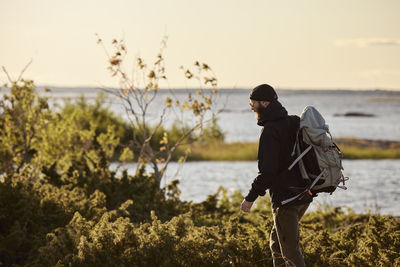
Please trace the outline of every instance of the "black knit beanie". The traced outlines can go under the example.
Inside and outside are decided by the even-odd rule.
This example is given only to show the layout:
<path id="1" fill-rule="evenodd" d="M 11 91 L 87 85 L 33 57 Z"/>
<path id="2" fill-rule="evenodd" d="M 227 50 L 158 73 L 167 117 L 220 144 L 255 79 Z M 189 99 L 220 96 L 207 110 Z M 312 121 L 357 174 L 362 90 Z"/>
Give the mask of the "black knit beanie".
<path id="1" fill-rule="evenodd" d="M 278 99 L 278 97 L 274 89 L 274 88 L 267 84 L 261 84 L 253 89 L 249 96 L 249 97 L 251 100 L 262 101 L 267 101 L 271 102 Z"/>

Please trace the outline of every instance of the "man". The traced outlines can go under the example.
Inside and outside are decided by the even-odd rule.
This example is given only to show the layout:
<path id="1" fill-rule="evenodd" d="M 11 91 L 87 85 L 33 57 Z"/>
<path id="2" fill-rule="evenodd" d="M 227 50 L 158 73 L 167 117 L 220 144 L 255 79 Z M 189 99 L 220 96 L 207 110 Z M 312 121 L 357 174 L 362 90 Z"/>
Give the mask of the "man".
<path id="1" fill-rule="evenodd" d="M 250 95 L 250 104 L 251 108 L 256 114 L 257 124 L 263 127 L 259 140 L 258 157 L 258 165 L 259 173 L 253 182 L 250 191 L 241 204 L 241 210 L 248 213 L 258 196 L 263 196 L 268 188 L 271 198 L 274 224 L 270 236 L 270 247 L 272 254 L 274 266 L 305 266 L 299 242 L 299 232 L 298 223 L 313 199 L 308 195 L 290 202 L 284 205 L 281 202 L 294 196 L 301 190 L 305 188 L 306 185 L 302 178 L 297 165 L 290 171 L 287 170 L 295 158 L 291 156 L 295 142 L 297 130 L 299 126 L 299 116 L 289 116 L 286 110 L 281 104 L 275 91 L 270 85 L 263 84 L 254 88 Z"/>

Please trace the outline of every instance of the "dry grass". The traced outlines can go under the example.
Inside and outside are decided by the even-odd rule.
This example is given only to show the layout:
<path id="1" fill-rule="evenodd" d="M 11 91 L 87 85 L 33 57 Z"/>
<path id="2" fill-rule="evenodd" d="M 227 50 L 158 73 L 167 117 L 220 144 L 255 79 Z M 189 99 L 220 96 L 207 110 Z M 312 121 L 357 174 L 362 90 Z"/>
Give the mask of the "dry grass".
<path id="1" fill-rule="evenodd" d="M 257 154 L 258 144 L 257 142 L 245 143 L 220 143 L 216 142 L 214 143 L 205 145 L 195 144 L 192 148 L 192 153 L 189 155 L 188 160 L 207 161 L 250 161 L 257 160 Z M 400 158 L 400 142 L 395 141 L 375 140 L 368 140 L 352 138 L 342 138 L 335 140 L 341 149 L 346 160 L 347 159 L 396 159 Z"/>
<path id="2" fill-rule="evenodd" d="M 252 143 L 216 143 L 218 142 L 206 145 L 195 144 L 192 148 L 192 152 L 188 159 L 191 160 L 198 160 L 221 161 L 250 161 L 257 160 L 257 153 L 258 145 L 256 142 Z"/>

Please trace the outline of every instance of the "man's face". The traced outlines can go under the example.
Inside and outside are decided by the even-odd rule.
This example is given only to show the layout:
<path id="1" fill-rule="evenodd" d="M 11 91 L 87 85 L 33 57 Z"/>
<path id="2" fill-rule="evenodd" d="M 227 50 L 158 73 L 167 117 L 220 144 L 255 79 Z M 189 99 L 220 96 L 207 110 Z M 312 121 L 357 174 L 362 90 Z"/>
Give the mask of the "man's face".
<path id="1" fill-rule="evenodd" d="M 256 113 L 256 119 L 259 119 L 261 111 L 265 109 L 268 105 L 271 102 L 265 101 L 250 100 L 249 104 L 251 107 L 252 111 Z"/>

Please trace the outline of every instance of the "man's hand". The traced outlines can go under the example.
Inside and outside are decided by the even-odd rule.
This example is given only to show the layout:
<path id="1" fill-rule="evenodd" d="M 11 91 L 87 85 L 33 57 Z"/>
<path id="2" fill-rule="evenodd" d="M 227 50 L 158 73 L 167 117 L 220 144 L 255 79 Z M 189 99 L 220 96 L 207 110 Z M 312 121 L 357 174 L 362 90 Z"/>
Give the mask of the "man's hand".
<path id="1" fill-rule="evenodd" d="M 250 210 L 254 202 L 249 202 L 245 200 L 243 200 L 241 204 L 241 210 L 245 212 L 250 212 Z"/>

